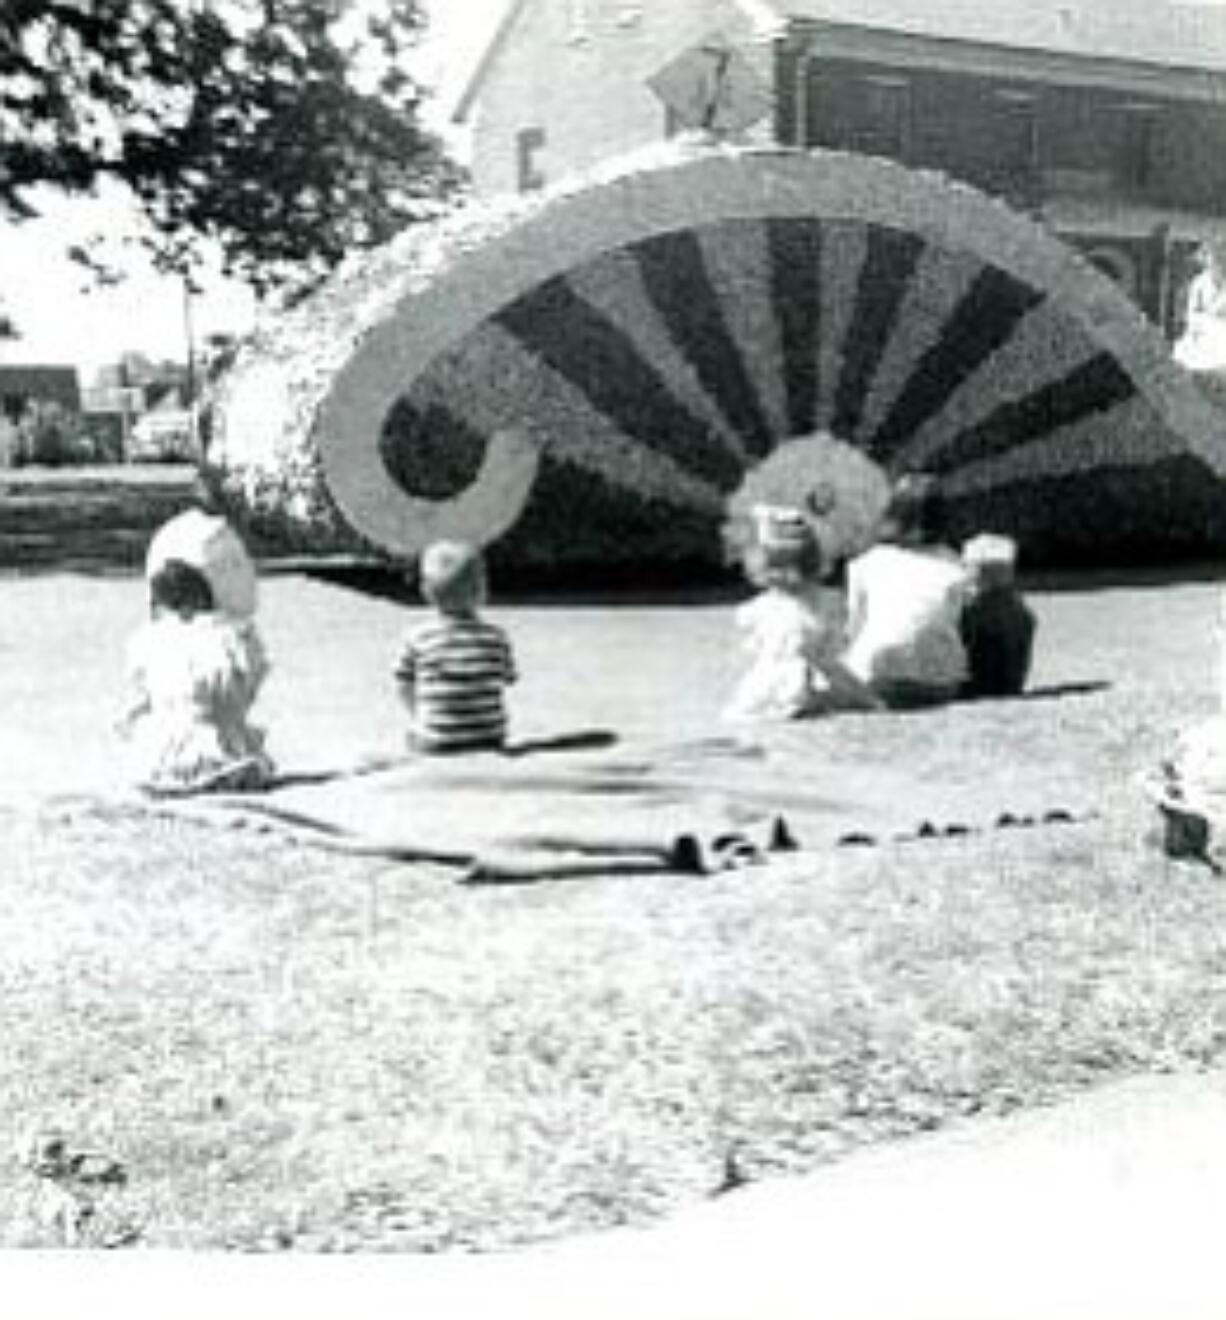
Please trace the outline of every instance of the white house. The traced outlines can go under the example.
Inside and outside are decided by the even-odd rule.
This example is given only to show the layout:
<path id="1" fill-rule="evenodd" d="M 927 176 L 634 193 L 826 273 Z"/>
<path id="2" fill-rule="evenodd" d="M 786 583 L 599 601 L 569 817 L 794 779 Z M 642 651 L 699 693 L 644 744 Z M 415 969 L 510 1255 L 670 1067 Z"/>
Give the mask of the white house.
<path id="1" fill-rule="evenodd" d="M 755 0 L 511 0 L 456 106 L 453 118 L 472 129 L 472 178 L 477 195 L 529 190 L 605 158 L 665 137 L 674 126 L 674 118 L 648 81 L 682 53 L 718 38 L 750 64 L 764 91 L 771 87 L 775 39 L 783 29 L 773 6 Z M 756 125 L 759 134 L 771 137 L 769 115 Z"/>

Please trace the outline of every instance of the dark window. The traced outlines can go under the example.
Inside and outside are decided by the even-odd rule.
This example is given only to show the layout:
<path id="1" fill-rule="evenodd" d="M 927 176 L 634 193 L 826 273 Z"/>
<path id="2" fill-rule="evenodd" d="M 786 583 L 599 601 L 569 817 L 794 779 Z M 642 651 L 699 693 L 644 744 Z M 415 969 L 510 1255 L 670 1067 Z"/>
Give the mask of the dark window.
<path id="1" fill-rule="evenodd" d="M 1024 203 L 1033 198 L 1038 185 L 1038 172 L 1040 160 L 1040 140 L 1036 98 L 1031 92 L 996 89 L 993 98 L 992 131 L 994 153 L 993 188 L 1013 200 Z"/>
<path id="2" fill-rule="evenodd" d="M 910 130 L 910 85 L 905 79 L 882 76 L 869 76 L 860 80 L 857 87 L 852 119 L 851 140 L 848 144 L 852 149 L 866 154 L 905 159 L 908 153 Z"/>
<path id="3" fill-rule="evenodd" d="M 845 65 L 805 61 L 793 84 L 798 104 L 795 108 L 804 143 L 896 159 L 907 159 L 910 150 L 912 103 L 910 80 L 883 69 L 880 73 L 852 69 Z"/>
<path id="4" fill-rule="evenodd" d="M 1151 182 L 1154 142 L 1156 126 L 1156 113 L 1153 107 L 1141 105 L 1121 107 L 1119 145 L 1116 173 L 1120 186 L 1133 193 L 1145 191 Z"/>
<path id="5" fill-rule="evenodd" d="M 517 183 L 520 193 L 541 189 L 545 183 L 545 177 L 537 162 L 537 154 L 545 144 L 545 131 L 537 126 L 520 130 L 517 136 Z"/>

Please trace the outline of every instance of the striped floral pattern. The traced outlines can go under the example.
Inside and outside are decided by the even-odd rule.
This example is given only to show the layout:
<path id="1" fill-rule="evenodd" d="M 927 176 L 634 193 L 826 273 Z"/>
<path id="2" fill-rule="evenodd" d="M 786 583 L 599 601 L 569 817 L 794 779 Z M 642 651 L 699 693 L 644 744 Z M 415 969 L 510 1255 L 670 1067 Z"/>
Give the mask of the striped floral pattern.
<path id="1" fill-rule="evenodd" d="M 343 318 L 335 338 L 303 368 L 286 349 L 292 327 L 239 368 L 219 409 L 216 463 L 234 493 L 258 470 L 274 488 L 282 465 L 314 487 L 305 505 L 325 506 L 369 541 L 396 552 L 414 552 L 479 476 L 490 437 L 508 425 L 530 431 L 540 456 L 536 478 L 496 553 L 516 562 L 716 561 L 720 527 L 757 471 L 787 471 L 801 499 L 837 445 L 863 456 L 865 508 L 879 497 L 881 475 L 921 467 L 942 475 L 961 531 L 989 527 L 1019 536 L 1033 555 L 1105 558 L 1226 544 L 1225 456 L 1219 412 L 1170 359 L 1163 342 L 1115 287 L 1027 220 L 959 184 L 850 155 L 681 150 L 614 168 L 540 199 L 460 216 L 405 244 L 328 292 L 310 334 Z M 278 362 L 282 438 L 257 457 L 242 441 L 246 372 L 268 392 L 268 360 Z M 272 498 L 292 524 L 294 490 Z"/>

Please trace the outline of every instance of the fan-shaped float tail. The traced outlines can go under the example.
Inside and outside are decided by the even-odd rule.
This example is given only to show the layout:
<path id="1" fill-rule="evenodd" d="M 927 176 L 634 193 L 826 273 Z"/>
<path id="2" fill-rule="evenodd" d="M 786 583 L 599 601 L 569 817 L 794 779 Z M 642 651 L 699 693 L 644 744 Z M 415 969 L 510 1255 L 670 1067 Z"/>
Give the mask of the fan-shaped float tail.
<path id="1" fill-rule="evenodd" d="M 524 563 L 715 558 L 729 495 L 788 441 L 824 431 L 891 471 L 922 467 L 941 474 L 964 531 L 986 526 L 1018 535 L 1031 553 L 1123 557 L 1142 550 L 1226 545 L 1224 417 L 1171 358 L 1165 342 L 1115 286 L 1031 221 L 967 187 L 883 161 L 841 154 L 673 148 L 623 162 L 542 197 L 471 209 L 362 261 L 240 363 L 221 397 L 213 455 L 234 491 L 256 491 L 291 524 L 332 505 L 361 536 L 394 553 L 414 552 L 435 536 L 504 537 L 499 554 Z M 490 439 L 511 427 L 529 437 L 504 464 Z"/>

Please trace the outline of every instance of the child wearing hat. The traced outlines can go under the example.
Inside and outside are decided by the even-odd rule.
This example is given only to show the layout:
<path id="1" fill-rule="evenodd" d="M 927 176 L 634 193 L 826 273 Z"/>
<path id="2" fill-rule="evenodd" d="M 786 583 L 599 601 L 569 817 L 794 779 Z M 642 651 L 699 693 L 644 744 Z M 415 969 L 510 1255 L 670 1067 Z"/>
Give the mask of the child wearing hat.
<path id="1" fill-rule="evenodd" d="M 269 670 L 264 650 L 250 618 L 237 618 L 222 608 L 225 596 L 210 579 L 206 567 L 160 554 L 151 562 L 148 576 L 149 618 L 130 639 L 127 655 L 129 702 L 118 729 L 130 742 L 136 781 L 148 793 L 164 796 L 263 788 L 270 783 L 275 768 L 265 750 L 263 731 L 251 724 L 249 714 Z"/>
<path id="2" fill-rule="evenodd" d="M 774 506 L 756 506 L 752 511 L 753 537 L 743 557 L 746 576 L 760 592 L 737 610 L 736 625 L 748 663 L 723 714 L 727 720 L 796 719 L 840 709 L 867 709 L 877 704 L 870 693 L 837 660 L 843 638 L 833 595 L 822 588 L 824 565 L 820 543 L 809 521 L 796 510 Z"/>
<path id="3" fill-rule="evenodd" d="M 1010 537 L 983 533 L 964 543 L 961 556 L 968 573 L 968 592 L 961 618 L 961 635 L 966 650 L 968 675 L 965 691 L 968 697 L 1017 696 L 1024 690 L 1031 665 L 1036 619 L 1016 586 L 1017 545 Z"/>

